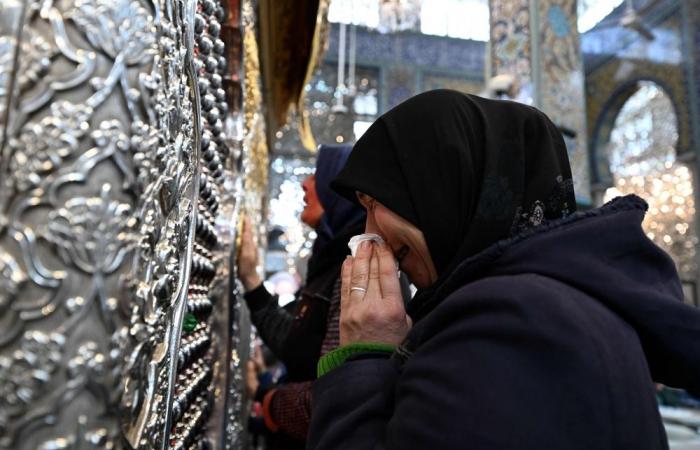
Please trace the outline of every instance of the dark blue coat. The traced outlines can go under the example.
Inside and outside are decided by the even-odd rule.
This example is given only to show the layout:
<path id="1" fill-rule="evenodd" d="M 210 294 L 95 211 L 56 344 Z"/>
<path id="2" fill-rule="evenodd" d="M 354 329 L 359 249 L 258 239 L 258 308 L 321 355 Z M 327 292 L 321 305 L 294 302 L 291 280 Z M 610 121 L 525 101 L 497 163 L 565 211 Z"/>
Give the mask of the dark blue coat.
<path id="1" fill-rule="evenodd" d="M 635 197 L 622 198 L 596 210 L 578 214 L 499 243 L 463 263 L 449 281 L 459 287 L 413 327 L 408 339 L 414 351 L 404 363 L 378 355 L 360 354 L 315 382 L 309 449 L 542 450 L 655 450 L 668 448 L 656 403 L 654 381 L 700 393 L 700 311 L 682 303 L 682 290 L 675 267 L 669 257 L 647 238 L 641 228 L 646 203 Z"/>

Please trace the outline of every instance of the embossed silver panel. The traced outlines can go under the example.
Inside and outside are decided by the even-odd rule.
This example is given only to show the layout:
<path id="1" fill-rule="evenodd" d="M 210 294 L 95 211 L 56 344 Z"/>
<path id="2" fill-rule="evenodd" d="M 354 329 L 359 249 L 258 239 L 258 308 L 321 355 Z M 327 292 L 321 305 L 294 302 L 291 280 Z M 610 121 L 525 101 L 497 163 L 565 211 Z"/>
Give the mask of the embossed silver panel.
<path id="1" fill-rule="evenodd" d="M 242 381 L 238 353 L 242 328 L 230 275 L 238 207 L 242 194 L 242 135 L 227 135 L 225 128 L 242 129 L 241 104 L 228 105 L 226 45 L 219 35 L 228 15 L 218 2 L 190 0 L 4 0 L 0 6 L 0 309 L 0 449 L 8 449 L 221 448 L 234 428 L 241 434 Z"/>

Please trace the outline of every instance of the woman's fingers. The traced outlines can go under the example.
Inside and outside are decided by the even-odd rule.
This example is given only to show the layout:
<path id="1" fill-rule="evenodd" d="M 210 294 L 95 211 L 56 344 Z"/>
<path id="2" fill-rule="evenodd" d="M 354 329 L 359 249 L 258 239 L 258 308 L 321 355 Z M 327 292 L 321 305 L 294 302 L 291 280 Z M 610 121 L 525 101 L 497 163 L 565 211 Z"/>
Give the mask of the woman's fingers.
<path id="1" fill-rule="evenodd" d="M 381 299 L 383 295 L 380 285 L 380 275 L 379 262 L 377 252 L 378 247 L 376 243 L 372 243 L 372 255 L 370 259 L 369 272 L 369 278 L 367 292 L 370 299 Z"/>
<path id="2" fill-rule="evenodd" d="M 364 303 L 353 295 L 356 291 L 351 291 L 353 275 L 353 267 L 355 264 L 355 258 L 348 256 L 344 262 L 341 269 L 341 299 L 339 339 L 341 345 L 357 341 L 358 331 L 362 319 L 358 319 L 358 307 Z"/>
<path id="3" fill-rule="evenodd" d="M 249 227 L 244 229 L 241 239 L 241 246 L 239 256 L 239 262 L 246 264 L 251 264 L 255 263 L 255 254 L 257 251 L 251 231 Z"/>
<path id="4" fill-rule="evenodd" d="M 243 284 L 246 292 L 260 285 L 262 281 L 257 271 L 259 257 L 258 248 L 255 237 L 253 227 L 249 219 L 246 217 L 243 218 L 243 229 L 242 229 L 240 246 L 237 257 L 237 273 L 239 278 Z"/>
<path id="5" fill-rule="evenodd" d="M 251 248 L 255 247 L 255 240 L 253 234 L 252 228 L 250 222 L 248 218 L 244 216 L 243 221 L 243 226 L 241 240 L 241 252 L 245 251 L 250 253 Z"/>
<path id="6" fill-rule="evenodd" d="M 340 325 L 340 344 L 344 345 L 355 342 L 375 342 L 396 345 L 403 340 L 411 327 L 411 321 L 406 314 L 403 303 L 393 255 L 386 245 L 379 245 L 366 241 L 360 245 L 355 258 L 348 258 L 343 265 L 341 272 L 342 279 Z"/>
<path id="7" fill-rule="evenodd" d="M 353 259 L 352 270 L 350 281 L 350 287 L 349 298 L 352 300 L 361 300 L 367 292 L 369 281 L 370 261 L 372 253 L 372 246 L 370 241 L 363 241 L 360 245 L 356 255 Z"/>
<path id="8" fill-rule="evenodd" d="M 252 228 L 250 222 L 250 221 L 247 216 L 243 216 L 243 227 L 242 231 L 243 239 L 248 241 L 252 239 Z"/>
<path id="9" fill-rule="evenodd" d="M 341 313 L 348 310 L 349 305 L 348 304 L 350 297 L 351 277 L 352 273 L 353 257 L 348 256 L 341 266 Z"/>
<path id="10" fill-rule="evenodd" d="M 397 275 L 396 261 L 391 251 L 387 245 L 382 243 L 377 246 L 376 251 L 378 263 L 378 275 L 382 296 L 386 298 L 397 299 L 403 303 L 399 279 Z"/>

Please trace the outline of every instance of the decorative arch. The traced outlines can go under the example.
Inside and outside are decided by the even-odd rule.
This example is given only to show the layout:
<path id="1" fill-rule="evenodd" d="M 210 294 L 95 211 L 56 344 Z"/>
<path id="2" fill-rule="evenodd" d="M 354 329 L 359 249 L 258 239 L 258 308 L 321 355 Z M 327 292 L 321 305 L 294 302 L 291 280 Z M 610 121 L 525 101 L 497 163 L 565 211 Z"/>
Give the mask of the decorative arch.
<path id="1" fill-rule="evenodd" d="M 611 46 L 605 41 L 607 34 L 597 35 L 594 30 L 582 36 L 584 47 L 586 98 L 586 113 L 588 126 L 589 158 L 591 173 L 591 182 L 594 189 L 601 189 L 609 181 L 600 170 L 600 153 L 601 145 L 607 142 L 612 125 L 620 110 L 628 98 L 636 92 L 636 84 L 641 81 L 650 81 L 660 85 L 671 100 L 677 117 L 679 138 L 676 148 L 678 156 L 683 159 L 685 155 L 694 153 L 693 128 L 690 111 L 690 97 L 686 59 L 687 46 L 683 37 L 683 21 L 681 3 L 676 3 L 648 18 L 648 22 L 655 32 L 672 37 L 666 52 L 640 36 L 621 46 Z M 663 57 L 667 54 L 678 54 L 678 57 Z M 588 54 L 586 45 L 587 41 L 590 45 Z"/>
<path id="2" fill-rule="evenodd" d="M 643 82 L 651 82 L 658 86 L 666 95 L 670 99 L 672 107 L 676 117 L 679 137 L 675 145 L 676 154 L 680 155 L 689 150 L 682 133 L 689 139 L 690 129 L 682 129 L 683 125 L 690 126 L 687 122 L 682 121 L 681 116 L 684 112 L 687 116 L 687 105 L 679 106 L 680 102 L 674 95 L 674 89 L 663 79 L 651 76 L 639 76 L 625 80 L 614 87 L 609 97 L 604 103 L 596 120 L 591 128 L 590 137 L 590 153 L 591 181 L 596 191 L 613 186 L 613 179 L 609 169 L 609 162 L 605 153 L 605 148 L 609 143 L 615 123 L 622 109 L 630 98 L 638 92 Z"/>

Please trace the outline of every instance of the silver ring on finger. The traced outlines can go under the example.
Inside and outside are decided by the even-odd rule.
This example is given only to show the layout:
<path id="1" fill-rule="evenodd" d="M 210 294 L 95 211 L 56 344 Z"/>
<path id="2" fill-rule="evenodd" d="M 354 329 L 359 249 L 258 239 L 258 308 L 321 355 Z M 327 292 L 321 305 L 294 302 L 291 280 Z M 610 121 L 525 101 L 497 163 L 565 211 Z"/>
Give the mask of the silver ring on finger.
<path id="1" fill-rule="evenodd" d="M 367 292 L 368 291 L 364 288 L 355 286 L 350 288 L 351 293 L 353 291 L 358 291 L 363 293 L 363 294 Z"/>

